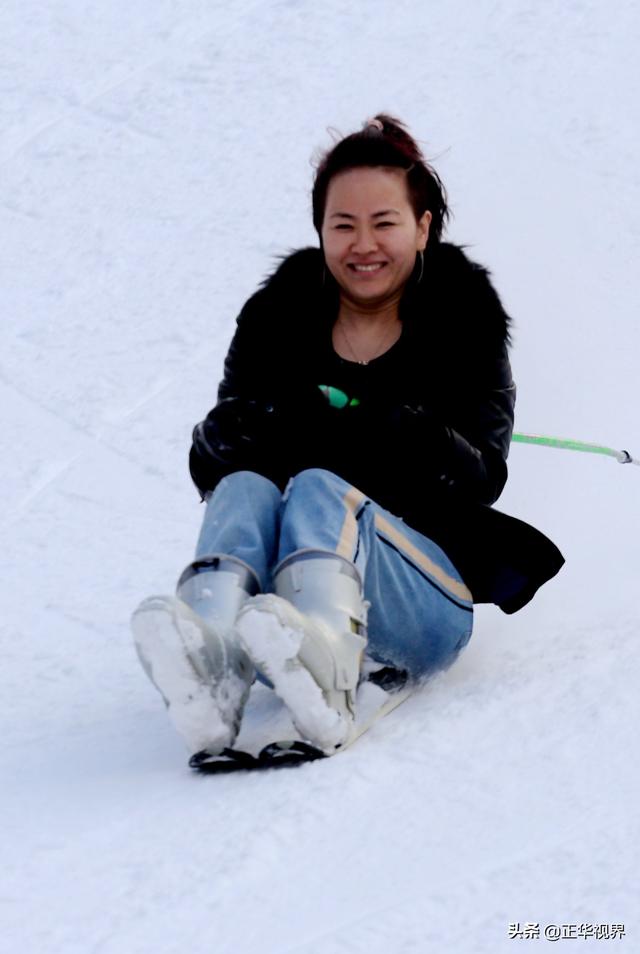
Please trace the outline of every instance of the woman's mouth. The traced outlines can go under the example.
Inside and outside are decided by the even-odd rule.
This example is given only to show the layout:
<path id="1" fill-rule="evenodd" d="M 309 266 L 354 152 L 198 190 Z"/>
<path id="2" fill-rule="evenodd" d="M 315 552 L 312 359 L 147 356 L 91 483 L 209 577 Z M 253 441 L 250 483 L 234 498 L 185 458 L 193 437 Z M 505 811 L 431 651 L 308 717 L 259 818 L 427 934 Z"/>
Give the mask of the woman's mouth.
<path id="1" fill-rule="evenodd" d="M 371 274 L 380 271 L 384 267 L 386 263 L 376 263 L 364 265 L 349 263 L 348 267 L 357 273 L 362 274 Z"/>

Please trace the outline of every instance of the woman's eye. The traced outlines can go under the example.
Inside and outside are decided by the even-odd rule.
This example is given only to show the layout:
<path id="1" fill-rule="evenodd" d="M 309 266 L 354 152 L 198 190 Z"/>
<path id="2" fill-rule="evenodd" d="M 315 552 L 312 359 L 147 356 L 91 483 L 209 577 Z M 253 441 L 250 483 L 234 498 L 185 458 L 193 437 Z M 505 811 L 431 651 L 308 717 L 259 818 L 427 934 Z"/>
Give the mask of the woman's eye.
<path id="1" fill-rule="evenodd" d="M 396 223 L 390 222 L 380 222 L 379 224 L 378 222 L 378 227 L 383 227 L 381 228 L 393 226 Z"/>
<path id="2" fill-rule="evenodd" d="M 351 229 L 351 225 L 347 223 L 340 223 L 342 224 L 338 224 L 334 227 L 338 230 L 347 230 Z"/>

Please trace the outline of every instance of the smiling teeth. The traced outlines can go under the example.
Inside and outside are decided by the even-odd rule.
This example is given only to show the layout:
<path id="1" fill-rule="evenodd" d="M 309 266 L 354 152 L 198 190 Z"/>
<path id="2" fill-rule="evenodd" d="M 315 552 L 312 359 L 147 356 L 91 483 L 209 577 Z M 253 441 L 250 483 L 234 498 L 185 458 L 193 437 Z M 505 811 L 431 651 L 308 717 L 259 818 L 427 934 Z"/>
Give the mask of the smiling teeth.
<path id="1" fill-rule="evenodd" d="M 358 271 L 372 271 L 380 269 L 382 266 L 382 264 L 377 264 L 373 265 L 353 265 L 354 269 Z"/>

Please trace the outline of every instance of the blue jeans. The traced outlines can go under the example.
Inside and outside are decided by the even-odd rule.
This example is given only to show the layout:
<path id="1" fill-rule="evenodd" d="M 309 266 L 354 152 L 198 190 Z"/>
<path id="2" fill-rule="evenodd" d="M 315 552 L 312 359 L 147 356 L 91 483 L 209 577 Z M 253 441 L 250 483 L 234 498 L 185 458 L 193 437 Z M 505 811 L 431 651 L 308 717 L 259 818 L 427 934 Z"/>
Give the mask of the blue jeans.
<path id="1" fill-rule="evenodd" d="M 371 603 L 368 620 L 368 654 L 379 661 L 407 671 L 415 678 L 449 666 L 471 637 L 473 617 L 472 597 L 455 568 L 439 547 L 333 473 L 320 469 L 304 470 L 290 481 L 283 495 L 272 482 L 258 474 L 242 470 L 223 478 L 209 499 L 196 551 L 196 560 L 218 552 L 243 560 L 256 572 L 264 592 L 273 591 L 273 571 L 284 558 L 296 551 L 309 548 L 334 552 L 356 564 L 364 583 L 364 598 Z"/>

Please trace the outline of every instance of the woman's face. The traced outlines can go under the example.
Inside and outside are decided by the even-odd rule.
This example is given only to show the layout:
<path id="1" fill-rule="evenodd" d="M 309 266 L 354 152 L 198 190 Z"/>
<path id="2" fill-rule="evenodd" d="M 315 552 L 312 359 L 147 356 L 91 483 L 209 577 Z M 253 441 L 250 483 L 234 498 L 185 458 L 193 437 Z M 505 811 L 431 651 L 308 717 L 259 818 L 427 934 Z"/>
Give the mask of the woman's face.
<path id="1" fill-rule="evenodd" d="M 416 253 L 426 247 L 431 216 L 427 210 L 417 222 L 408 197 L 405 174 L 402 170 L 377 167 L 361 167 L 336 174 L 329 183 L 322 233 L 322 240 L 326 265 L 341 288 L 344 296 L 355 304 L 367 307 L 381 307 L 399 296 L 414 268 Z"/>

